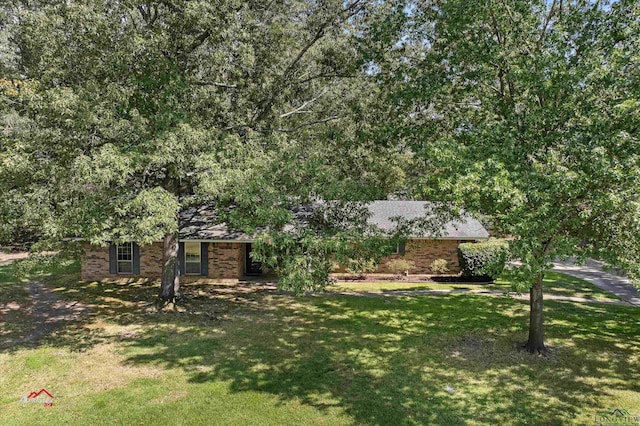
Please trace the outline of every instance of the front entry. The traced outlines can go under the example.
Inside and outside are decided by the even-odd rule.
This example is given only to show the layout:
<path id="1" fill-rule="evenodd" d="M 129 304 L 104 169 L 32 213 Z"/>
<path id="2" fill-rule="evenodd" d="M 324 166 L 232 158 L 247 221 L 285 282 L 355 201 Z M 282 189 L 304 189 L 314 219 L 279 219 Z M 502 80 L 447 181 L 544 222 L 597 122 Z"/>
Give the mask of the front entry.
<path id="1" fill-rule="evenodd" d="M 252 260 L 250 255 L 252 250 L 252 244 L 248 243 L 245 246 L 245 274 L 249 276 L 254 275 L 262 275 L 262 263 Z"/>

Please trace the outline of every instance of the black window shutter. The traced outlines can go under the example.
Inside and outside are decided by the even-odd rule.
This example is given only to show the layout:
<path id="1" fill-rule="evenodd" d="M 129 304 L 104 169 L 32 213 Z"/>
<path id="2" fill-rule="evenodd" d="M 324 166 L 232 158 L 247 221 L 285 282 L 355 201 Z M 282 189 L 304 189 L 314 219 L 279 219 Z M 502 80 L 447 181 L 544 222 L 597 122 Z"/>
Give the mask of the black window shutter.
<path id="1" fill-rule="evenodd" d="M 404 256 L 406 247 L 406 243 L 399 243 L 398 248 L 399 254 L 403 256 Z"/>
<path id="2" fill-rule="evenodd" d="M 208 275 L 208 243 L 206 242 L 202 242 L 201 245 L 201 275 L 206 276 Z"/>
<path id="3" fill-rule="evenodd" d="M 109 247 L 109 273 L 112 274 L 117 274 L 117 254 L 116 245 L 114 244 L 110 244 Z"/>
<path id="4" fill-rule="evenodd" d="M 140 273 L 140 246 L 134 242 L 133 244 L 132 242 L 133 250 L 133 274 L 135 275 L 139 275 Z"/>
<path id="5" fill-rule="evenodd" d="M 184 243 L 179 241 L 178 246 L 178 261 L 179 273 L 181 276 L 185 274 L 185 264 L 184 266 L 185 260 Z"/>

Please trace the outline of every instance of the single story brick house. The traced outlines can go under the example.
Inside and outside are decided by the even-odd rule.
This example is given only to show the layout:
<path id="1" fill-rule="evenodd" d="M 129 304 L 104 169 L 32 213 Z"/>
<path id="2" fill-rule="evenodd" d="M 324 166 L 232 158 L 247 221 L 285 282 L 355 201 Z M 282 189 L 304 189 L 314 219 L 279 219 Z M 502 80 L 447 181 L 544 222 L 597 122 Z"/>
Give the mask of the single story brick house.
<path id="1" fill-rule="evenodd" d="M 204 207 L 187 211 L 180 215 L 179 254 L 180 273 L 186 281 L 205 278 L 215 280 L 238 280 L 244 277 L 262 275 L 261 263 L 252 261 L 250 254 L 255 237 L 229 228 L 223 223 L 215 223 L 210 220 L 216 216 L 213 212 Z M 113 244 L 107 247 L 98 247 L 85 243 L 81 271 L 82 280 L 94 280 L 124 277 L 157 279 L 161 276 L 163 261 L 163 245 L 161 241 L 141 247 L 135 243 Z M 438 237 L 431 237 L 417 233 L 407 236 L 407 244 L 398 246 L 396 253 L 381 262 L 377 272 L 386 272 L 385 264 L 389 259 L 402 257 L 415 263 L 411 273 L 418 274 L 430 273 L 430 264 L 437 259 L 447 259 L 449 270 L 456 273 L 459 269 L 457 247 L 462 242 L 485 240 L 490 236 L 483 226 L 474 218 L 466 217 L 462 220 L 447 223 Z M 392 201 L 382 200 L 369 203 L 367 207 L 370 213 L 369 224 L 375 225 L 385 231 L 392 231 L 397 224 L 396 218 L 411 221 L 424 216 L 428 203 L 421 201 Z"/>

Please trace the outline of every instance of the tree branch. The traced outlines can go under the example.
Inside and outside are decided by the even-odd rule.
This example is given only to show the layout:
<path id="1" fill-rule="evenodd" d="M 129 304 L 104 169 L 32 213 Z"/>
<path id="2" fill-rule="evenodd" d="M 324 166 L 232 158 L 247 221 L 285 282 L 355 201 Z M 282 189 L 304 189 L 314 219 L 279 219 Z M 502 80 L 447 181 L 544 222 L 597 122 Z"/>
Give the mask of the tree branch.
<path id="1" fill-rule="evenodd" d="M 235 84 L 230 84 L 221 82 L 203 81 L 191 81 L 190 83 L 197 86 L 213 86 L 217 87 L 233 89 L 237 89 L 238 86 Z"/>
<path id="2" fill-rule="evenodd" d="M 548 27 L 549 24 L 555 13 L 556 9 L 556 0 L 553 0 L 549 12 L 546 17 L 537 42 L 536 43 L 536 50 L 539 50 L 541 45 L 545 38 Z"/>
<path id="3" fill-rule="evenodd" d="M 260 120 L 269 109 L 273 106 L 275 99 L 283 84 L 290 76 L 292 72 L 304 56 L 324 35 L 326 30 L 334 21 L 338 17 L 346 12 L 346 19 L 354 15 L 359 10 L 358 6 L 362 0 L 356 0 L 336 15 L 322 23 L 314 35 L 303 47 L 292 61 L 287 66 L 281 75 L 274 84 L 271 91 L 264 100 L 260 102 L 258 107 L 252 117 L 249 123 L 253 123 Z"/>
<path id="4" fill-rule="evenodd" d="M 334 116 L 336 115 L 325 118 L 304 123 L 303 123 L 295 127 L 286 129 L 287 128 L 279 128 L 275 130 L 277 131 L 287 133 L 291 133 L 296 131 L 302 128 L 331 121 L 336 120 L 342 118 L 339 116 Z"/>
<path id="5" fill-rule="evenodd" d="M 203 44 L 211 34 L 209 30 L 207 30 L 202 33 L 194 40 L 189 47 L 189 52 L 192 52 Z"/>
<path id="6" fill-rule="evenodd" d="M 311 81 L 322 78 L 355 78 L 359 77 L 357 75 L 349 74 L 334 74 L 318 73 L 320 74 L 313 75 L 309 77 L 297 81 L 298 84 L 304 84 Z"/>
<path id="7" fill-rule="evenodd" d="M 311 99 L 307 101 L 306 101 L 300 106 L 286 113 L 281 114 L 279 118 L 285 118 L 289 116 L 300 112 L 305 108 L 316 101 L 321 97 L 328 91 L 326 89 L 321 91 L 318 95 Z"/>

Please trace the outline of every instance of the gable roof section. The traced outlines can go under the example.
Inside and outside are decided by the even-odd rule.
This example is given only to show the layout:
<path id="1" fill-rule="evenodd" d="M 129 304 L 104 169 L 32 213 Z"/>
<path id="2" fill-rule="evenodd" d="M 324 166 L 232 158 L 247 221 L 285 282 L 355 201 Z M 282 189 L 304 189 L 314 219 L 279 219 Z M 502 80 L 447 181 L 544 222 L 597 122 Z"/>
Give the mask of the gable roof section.
<path id="1" fill-rule="evenodd" d="M 186 240 L 219 241 L 244 241 L 249 242 L 255 240 L 255 237 L 239 231 L 227 227 L 225 223 L 218 223 L 214 207 L 207 205 L 196 207 L 191 207 L 181 212 L 179 216 L 179 240 Z"/>
<path id="2" fill-rule="evenodd" d="M 376 226 L 385 231 L 391 232 L 396 228 L 397 223 L 393 218 L 399 217 L 403 220 L 408 221 L 416 220 L 424 217 L 432 209 L 432 204 L 425 201 L 413 201 L 379 200 L 371 202 L 368 206 L 371 213 L 368 223 Z M 464 215 L 459 221 L 450 221 L 445 224 L 440 236 L 433 238 L 438 239 L 464 239 L 471 240 L 488 238 L 489 234 L 479 221 L 468 215 Z M 426 231 L 414 230 L 409 237 L 418 238 L 430 238 Z"/>
<path id="3" fill-rule="evenodd" d="M 218 241 L 236 241 L 249 242 L 256 240 L 254 236 L 227 227 L 225 223 L 218 223 L 214 207 L 205 205 L 184 210 L 180 215 L 180 240 Z M 369 224 L 377 226 L 383 231 L 392 232 L 398 224 L 394 218 L 400 218 L 405 221 L 409 221 L 422 218 L 429 213 L 431 206 L 430 202 L 420 201 L 408 201 L 380 200 L 369 203 L 368 207 L 371 215 L 368 220 Z M 485 239 L 489 237 L 488 233 L 479 221 L 467 215 L 460 220 L 447 222 L 438 237 L 430 237 L 426 231 L 415 231 L 408 237 L 413 238 L 454 239 L 466 240 Z M 300 221 L 310 214 L 308 207 L 293 212 Z"/>

